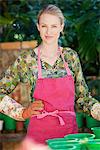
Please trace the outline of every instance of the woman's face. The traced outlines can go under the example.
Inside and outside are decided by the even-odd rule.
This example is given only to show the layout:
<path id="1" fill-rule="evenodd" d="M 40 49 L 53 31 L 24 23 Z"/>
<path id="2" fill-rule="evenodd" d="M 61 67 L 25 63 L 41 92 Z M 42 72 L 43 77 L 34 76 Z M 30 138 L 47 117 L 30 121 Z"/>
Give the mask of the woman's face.
<path id="1" fill-rule="evenodd" d="M 41 15 L 39 20 L 39 24 L 37 26 L 40 33 L 40 37 L 41 36 L 43 42 L 48 44 L 52 44 L 56 42 L 57 43 L 58 43 L 58 39 L 60 35 L 60 33 L 63 29 L 63 24 L 62 26 L 59 18 L 60 17 L 58 17 L 54 15 L 44 13 L 44 14 Z"/>

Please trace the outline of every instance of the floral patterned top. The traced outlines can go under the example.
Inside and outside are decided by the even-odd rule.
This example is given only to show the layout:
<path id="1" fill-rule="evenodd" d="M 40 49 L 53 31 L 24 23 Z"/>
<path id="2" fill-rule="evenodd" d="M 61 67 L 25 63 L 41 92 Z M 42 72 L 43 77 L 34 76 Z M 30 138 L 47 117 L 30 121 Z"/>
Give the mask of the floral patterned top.
<path id="1" fill-rule="evenodd" d="M 5 73 L 4 77 L 1 79 L 0 84 L 0 100 L 2 104 L 0 106 L 2 108 L 2 112 L 5 113 L 4 110 L 5 105 L 3 103 L 2 99 L 7 99 L 7 97 L 6 95 L 10 94 L 15 88 L 18 84 L 20 82 L 27 83 L 25 82 L 30 82 L 31 87 L 32 91 L 30 91 L 30 95 L 34 89 L 35 85 L 38 75 L 38 65 L 37 61 L 38 57 L 34 50 L 23 50 L 12 66 L 9 67 Z M 64 55 L 65 60 L 68 64 L 69 67 L 71 71 L 72 76 L 74 77 L 75 87 L 75 105 L 76 111 L 82 111 L 87 113 L 90 114 L 90 111 L 93 105 L 93 104 L 97 103 L 97 100 L 93 98 L 89 95 L 88 88 L 85 82 L 82 71 L 79 58 L 76 51 L 75 51 L 70 48 L 66 47 L 67 48 L 63 48 L 62 52 Z M 57 60 L 53 66 L 50 65 L 42 60 L 41 59 L 42 65 L 42 76 L 44 77 L 53 78 L 62 77 L 66 75 L 67 73 L 64 67 L 64 65 L 61 55 Z M 16 109 L 13 111 L 16 112 Z M 19 111 L 15 114 L 19 113 Z M 18 103 L 14 104 L 17 105 L 17 104 Z M 17 118 L 16 115 L 15 118 Z M 5 102 L 8 103 L 10 102 Z"/>

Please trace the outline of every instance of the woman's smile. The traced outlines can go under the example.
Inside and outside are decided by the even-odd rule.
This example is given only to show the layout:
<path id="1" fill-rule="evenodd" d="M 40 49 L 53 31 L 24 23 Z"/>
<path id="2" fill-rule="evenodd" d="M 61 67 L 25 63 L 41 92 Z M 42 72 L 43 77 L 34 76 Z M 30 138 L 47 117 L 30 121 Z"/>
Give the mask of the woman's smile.
<path id="1" fill-rule="evenodd" d="M 48 40 L 52 39 L 53 37 L 54 36 L 46 35 L 45 34 L 45 38 Z"/>

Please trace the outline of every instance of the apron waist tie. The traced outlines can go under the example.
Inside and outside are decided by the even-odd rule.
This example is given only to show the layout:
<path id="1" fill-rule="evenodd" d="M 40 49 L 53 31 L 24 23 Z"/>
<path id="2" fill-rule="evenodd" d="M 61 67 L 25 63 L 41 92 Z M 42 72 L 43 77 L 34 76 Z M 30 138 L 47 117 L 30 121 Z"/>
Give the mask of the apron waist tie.
<path id="1" fill-rule="evenodd" d="M 62 117 L 57 113 L 68 113 L 74 116 L 75 116 L 75 112 L 69 111 L 62 111 L 56 110 L 52 112 L 43 111 L 42 114 L 37 115 L 33 116 L 34 118 L 36 116 L 38 118 L 36 119 L 41 119 L 49 115 L 53 116 L 58 117 L 60 124 L 60 125 L 64 126 L 62 125 L 66 125 L 65 124 L 63 117 Z"/>

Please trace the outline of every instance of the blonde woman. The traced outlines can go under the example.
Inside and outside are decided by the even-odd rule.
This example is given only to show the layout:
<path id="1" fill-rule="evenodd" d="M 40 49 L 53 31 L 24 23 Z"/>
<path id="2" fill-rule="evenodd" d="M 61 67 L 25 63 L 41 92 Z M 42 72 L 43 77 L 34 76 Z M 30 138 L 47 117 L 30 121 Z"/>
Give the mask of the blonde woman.
<path id="1" fill-rule="evenodd" d="M 83 77 L 82 71 L 80 63 L 79 58 L 76 52 L 70 48 L 66 47 L 62 47 L 58 45 L 58 41 L 60 34 L 63 30 L 64 26 L 64 17 L 60 9 L 54 5 L 49 5 L 41 11 L 38 16 L 37 28 L 38 28 L 42 41 L 40 45 L 34 49 L 27 51 L 23 51 L 22 53 L 11 67 L 9 67 L 0 83 L 1 88 L 0 89 L 0 95 L 1 99 L 0 106 L 0 111 L 5 114 L 17 120 L 24 120 L 30 117 L 30 120 L 27 132 L 27 137 L 31 138 L 35 141 L 39 143 L 43 143 L 44 144 L 47 139 L 64 137 L 66 134 L 77 133 L 78 129 L 76 121 L 75 110 L 75 106 L 77 106 L 77 109 L 89 114 L 96 119 L 100 121 L 100 103 L 89 95 L 88 88 Z M 31 87 L 35 87 L 35 88 L 32 94 L 35 100 L 29 107 L 25 108 L 7 95 L 12 92 L 19 82 L 28 82 L 29 80 Z"/>

